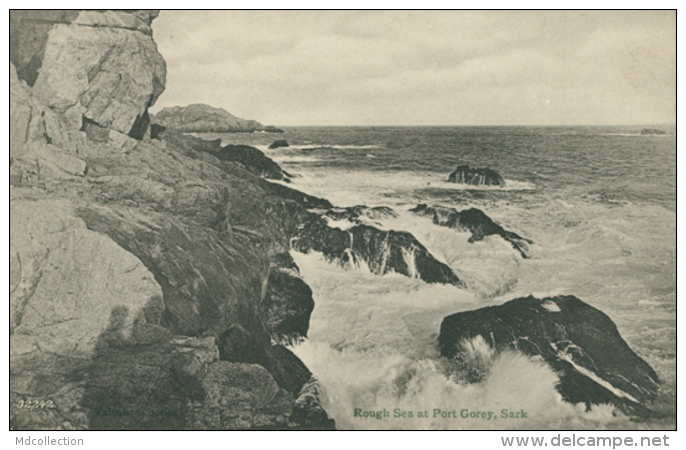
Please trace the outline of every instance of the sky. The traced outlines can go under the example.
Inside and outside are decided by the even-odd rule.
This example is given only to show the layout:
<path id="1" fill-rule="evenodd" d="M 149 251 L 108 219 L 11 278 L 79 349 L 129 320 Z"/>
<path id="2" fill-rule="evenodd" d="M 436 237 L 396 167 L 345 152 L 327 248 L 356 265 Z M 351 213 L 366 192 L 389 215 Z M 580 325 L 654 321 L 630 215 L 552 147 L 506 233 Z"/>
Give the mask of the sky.
<path id="1" fill-rule="evenodd" d="M 350 126 L 361 125 L 626 125 L 676 122 L 676 13 L 672 11 L 162 11 L 153 24 L 154 38 L 167 63 L 167 88 L 151 111 L 155 112 L 164 107 L 203 103 L 222 108 L 239 117 L 277 126 L 330 125 Z"/>

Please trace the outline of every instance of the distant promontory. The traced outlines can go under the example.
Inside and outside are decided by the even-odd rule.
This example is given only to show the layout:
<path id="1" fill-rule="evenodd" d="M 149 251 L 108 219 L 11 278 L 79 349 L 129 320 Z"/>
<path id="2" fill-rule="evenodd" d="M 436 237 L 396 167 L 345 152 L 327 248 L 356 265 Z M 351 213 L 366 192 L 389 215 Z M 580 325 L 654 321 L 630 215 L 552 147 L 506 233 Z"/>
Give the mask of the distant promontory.
<path id="1" fill-rule="evenodd" d="M 248 120 L 236 117 L 222 108 L 217 108 L 203 104 L 193 104 L 184 107 L 178 106 L 165 108 L 151 117 L 151 121 L 166 128 L 187 132 L 261 132 L 282 133 L 284 131 L 273 126 L 266 126 L 254 120 Z"/>

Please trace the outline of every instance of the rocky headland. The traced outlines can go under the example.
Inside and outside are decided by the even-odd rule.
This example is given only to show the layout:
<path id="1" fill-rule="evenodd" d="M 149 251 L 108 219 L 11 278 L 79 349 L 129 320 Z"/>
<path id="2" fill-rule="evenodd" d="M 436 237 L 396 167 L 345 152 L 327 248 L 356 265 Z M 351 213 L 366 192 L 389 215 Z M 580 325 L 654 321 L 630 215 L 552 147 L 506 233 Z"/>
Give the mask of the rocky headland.
<path id="1" fill-rule="evenodd" d="M 266 126 L 254 120 L 248 120 L 236 117 L 222 108 L 217 108 L 204 104 L 192 104 L 184 107 L 180 106 L 164 108 L 152 116 L 152 122 L 164 127 L 185 132 L 219 132 L 223 133 L 256 132 L 283 133 L 281 129 L 271 126 Z"/>

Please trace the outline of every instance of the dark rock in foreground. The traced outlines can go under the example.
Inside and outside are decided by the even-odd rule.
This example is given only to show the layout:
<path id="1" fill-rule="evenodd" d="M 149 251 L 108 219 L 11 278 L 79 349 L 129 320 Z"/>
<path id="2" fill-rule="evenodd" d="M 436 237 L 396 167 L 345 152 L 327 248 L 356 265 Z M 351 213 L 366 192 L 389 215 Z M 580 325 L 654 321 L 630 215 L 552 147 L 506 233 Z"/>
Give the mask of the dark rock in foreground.
<path id="1" fill-rule="evenodd" d="M 285 140 L 276 140 L 267 148 L 272 149 L 274 149 L 282 147 L 289 147 L 289 145 L 287 141 Z"/>
<path id="2" fill-rule="evenodd" d="M 452 208 L 438 207 L 430 207 L 425 204 L 421 204 L 410 210 L 410 211 L 422 216 L 432 217 L 434 224 L 441 226 L 457 229 L 471 231 L 472 235 L 469 239 L 470 243 L 482 240 L 485 236 L 492 235 L 496 235 L 500 236 L 512 245 L 524 258 L 528 258 L 528 245 L 533 243 L 531 240 L 524 238 L 513 232 L 506 231 L 480 210 L 475 208 L 471 208 L 467 210 L 459 211 Z"/>
<path id="3" fill-rule="evenodd" d="M 318 217 L 301 226 L 292 242 L 293 249 L 302 252 L 319 251 L 330 261 L 336 261 L 345 266 L 357 267 L 365 264 L 373 274 L 381 275 L 392 272 L 423 280 L 428 283 L 444 283 L 462 286 L 462 282 L 447 265 L 435 259 L 423 245 L 411 233 L 391 230 L 387 232 L 368 225 L 357 225 L 345 230 L 329 227 L 324 219 Z"/>
<path id="4" fill-rule="evenodd" d="M 573 403 L 599 404 L 610 403 L 627 413 L 633 415 L 651 414 L 645 405 L 655 397 L 659 388 L 659 380 L 654 370 L 630 348 L 620 335 L 614 322 L 601 311 L 572 296 L 557 296 L 540 300 L 531 296 L 513 300 L 499 306 L 494 306 L 447 316 L 442 323 L 439 338 L 441 355 L 461 361 L 464 356 L 462 343 L 476 337 L 480 336 L 496 350 L 518 350 L 528 355 L 541 356 L 560 376 L 558 390 L 566 401 Z"/>
<path id="5" fill-rule="evenodd" d="M 455 171 L 450 174 L 448 182 L 484 186 L 501 186 L 505 185 L 505 180 L 495 171 L 489 168 L 470 168 L 469 165 L 462 165 L 457 167 Z"/>
<path id="6" fill-rule="evenodd" d="M 210 152 L 220 160 L 225 161 L 233 161 L 241 163 L 249 171 L 259 176 L 270 179 L 289 181 L 293 176 L 281 169 L 279 165 L 257 148 L 245 145 L 228 145 L 216 150 Z"/>
<path id="7" fill-rule="evenodd" d="M 311 314 L 315 305 L 312 296 L 312 290 L 299 275 L 299 270 L 289 253 L 281 253 L 272 258 L 272 262 L 269 277 L 266 297 L 263 302 L 267 318 L 267 322 L 275 340 L 287 343 L 291 343 L 306 337 Z"/>

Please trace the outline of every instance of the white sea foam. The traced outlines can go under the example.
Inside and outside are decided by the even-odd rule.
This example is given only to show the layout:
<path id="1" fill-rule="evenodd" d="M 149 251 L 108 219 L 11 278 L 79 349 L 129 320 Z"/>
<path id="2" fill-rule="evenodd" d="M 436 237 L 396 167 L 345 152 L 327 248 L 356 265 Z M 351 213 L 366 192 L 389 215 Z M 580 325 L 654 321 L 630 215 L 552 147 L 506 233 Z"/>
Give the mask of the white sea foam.
<path id="1" fill-rule="evenodd" d="M 324 388 L 323 405 L 340 429 L 471 429 L 602 427 L 628 421 L 623 416 L 613 417 L 613 407 L 600 406 L 587 413 L 584 406 L 564 403 L 556 389 L 557 375 L 541 361 L 511 352 L 497 354 L 482 340 L 476 339 L 465 344 L 475 359 L 479 359 L 486 372 L 481 382 L 470 384 L 464 382 L 452 363 L 438 356 L 436 344 L 437 331 L 443 317 L 449 313 L 477 308 L 483 301 L 466 291 L 452 286 L 427 284 L 419 280 L 392 274 L 381 277 L 362 272 L 349 272 L 327 263 L 316 253 L 305 255 L 293 252 L 293 256 L 313 290 L 316 303 L 308 339 L 293 350 L 313 372 Z M 491 421 L 459 417 L 462 410 L 494 412 L 499 418 Z M 389 418 L 374 419 L 355 417 L 355 409 L 366 411 L 389 411 Z M 503 409 L 528 412 L 526 421 L 506 420 L 500 415 Z M 393 417 L 396 410 L 413 412 L 413 418 Z M 434 417 L 435 408 L 450 415 L 454 410 L 457 417 Z M 429 417 L 418 417 L 418 411 L 427 412 Z"/>
<path id="2" fill-rule="evenodd" d="M 381 171 L 321 170 L 314 171 L 301 166 L 291 170 L 302 176 L 293 186 L 309 194 L 329 199 L 333 203 L 338 206 L 354 206 L 360 204 L 374 205 L 387 202 L 391 199 L 407 199 L 413 196 L 415 192 L 422 190 L 451 191 L 457 192 L 464 191 L 503 191 L 507 192 L 536 190 L 536 186 L 532 183 L 513 180 L 506 180 L 505 186 L 477 186 L 446 182 L 447 174 L 428 174 L 424 172 L 403 171 L 387 172 Z M 271 156 L 278 161 L 289 161 L 287 156 Z"/>
<path id="3" fill-rule="evenodd" d="M 311 155 L 294 148 L 264 150 L 271 158 L 290 165 L 288 170 L 300 174 L 289 186 L 328 199 L 338 206 L 391 206 L 399 216 L 377 218 L 368 222 L 382 229 L 410 231 L 437 259 L 449 265 L 465 284 L 466 288 L 434 284 L 396 274 L 376 275 L 357 262 L 346 269 L 326 262 L 322 255 L 292 253 L 306 281 L 313 288 L 315 305 L 308 339 L 294 350 L 321 381 L 326 391 L 325 408 L 341 428 L 550 428 L 619 428 L 639 426 L 607 406 L 599 406 L 586 413 L 584 406 L 564 403 L 555 389 L 558 377 L 542 362 L 517 353 L 494 353 L 483 340 L 464 343 L 475 364 L 484 367 L 484 378 L 476 384 L 464 384 L 450 363 L 439 357 L 436 342 L 441 320 L 449 314 L 503 303 L 517 297 L 532 295 L 541 298 L 558 295 L 575 295 L 609 315 L 631 347 L 656 368 L 661 378 L 675 384 L 675 358 L 665 359 L 663 354 L 673 348 L 675 328 L 674 316 L 676 268 L 676 213 L 659 206 L 620 201 L 613 204 L 593 193 L 580 197 L 574 187 L 551 194 L 531 183 L 507 179 L 505 187 L 484 187 L 446 183 L 447 174 L 406 171 L 360 171 L 309 165 Z M 424 202 L 462 209 L 477 207 L 505 228 L 533 240 L 529 259 L 523 259 L 511 245 L 496 235 L 469 244 L 470 232 L 435 226 L 430 219 L 408 212 L 410 208 Z M 527 424 L 451 419 L 360 419 L 353 416 L 354 407 L 369 410 L 426 410 L 523 408 L 530 412 Z M 329 220 L 329 225 L 347 230 L 352 222 Z M 560 314 L 559 307 L 551 301 L 544 305 L 553 314 Z M 462 191 L 466 193 L 459 206 L 449 202 Z M 470 191 L 490 191 L 487 196 L 475 195 Z M 501 201 L 491 193 L 504 192 Z M 531 200 L 513 202 L 511 196 Z"/>
<path id="4" fill-rule="evenodd" d="M 637 426 L 608 406 L 595 407 L 588 413 L 583 406 L 565 404 L 555 389 L 556 377 L 545 364 L 522 355 L 508 353 L 490 356 L 481 343 L 473 342 L 473 353 L 483 359 L 487 372 L 481 383 L 461 384 L 437 353 L 436 339 L 442 318 L 450 314 L 503 303 L 519 296 L 575 295 L 606 312 L 618 325 L 620 332 L 634 349 L 658 369 L 675 370 L 652 356 L 646 345 L 669 348 L 669 333 L 655 328 L 673 326 L 673 312 L 663 309 L 665 298 L 648 301 L 656 295 L 647 289 L 672 284 L 675 259 L 662 260 L 665 247 L 674 248 L 673 212 L 658 207 L 648 208 L 628 204 L 608 209 L 606 205 L 572 200 L 520 207 L 492 202 L 484 211 L 509 229 L 508 224 L 518 224 L 515 231 L 534 240 L 532 258 L 523 260 L 509 244 L 495 235 L 469 244 L 470 233 L 433 225 L 430 219 L 410 213 L 411 201 L 398 205 L 385 199 L 385 203 L 362 203 L 393 206 L 400 216 L 374 219 L 381 228 L 411 231 L 436 258 L 451 266 L 469 288 L 429 284 L 393 273 L 381 277 L 359 269 L 351 272 L 325 262 L 321 255 L 292 253 L 308 284 L 313 288 L 316 305 L 309 334 L 311 339 L 295 350 L 326 388 L 326 408 L 341 428 L 429 428 L 438 429 L 527 427 L 542 428 L 621 428 Z M 354 408 L 369 410 L 400 410 L 465 409 L 494 410 L 524 408 L 531 418 L 524 424 L 453 419 L 355 419 Z M 554 314 L 556 305 L 548 308 Z"/>

